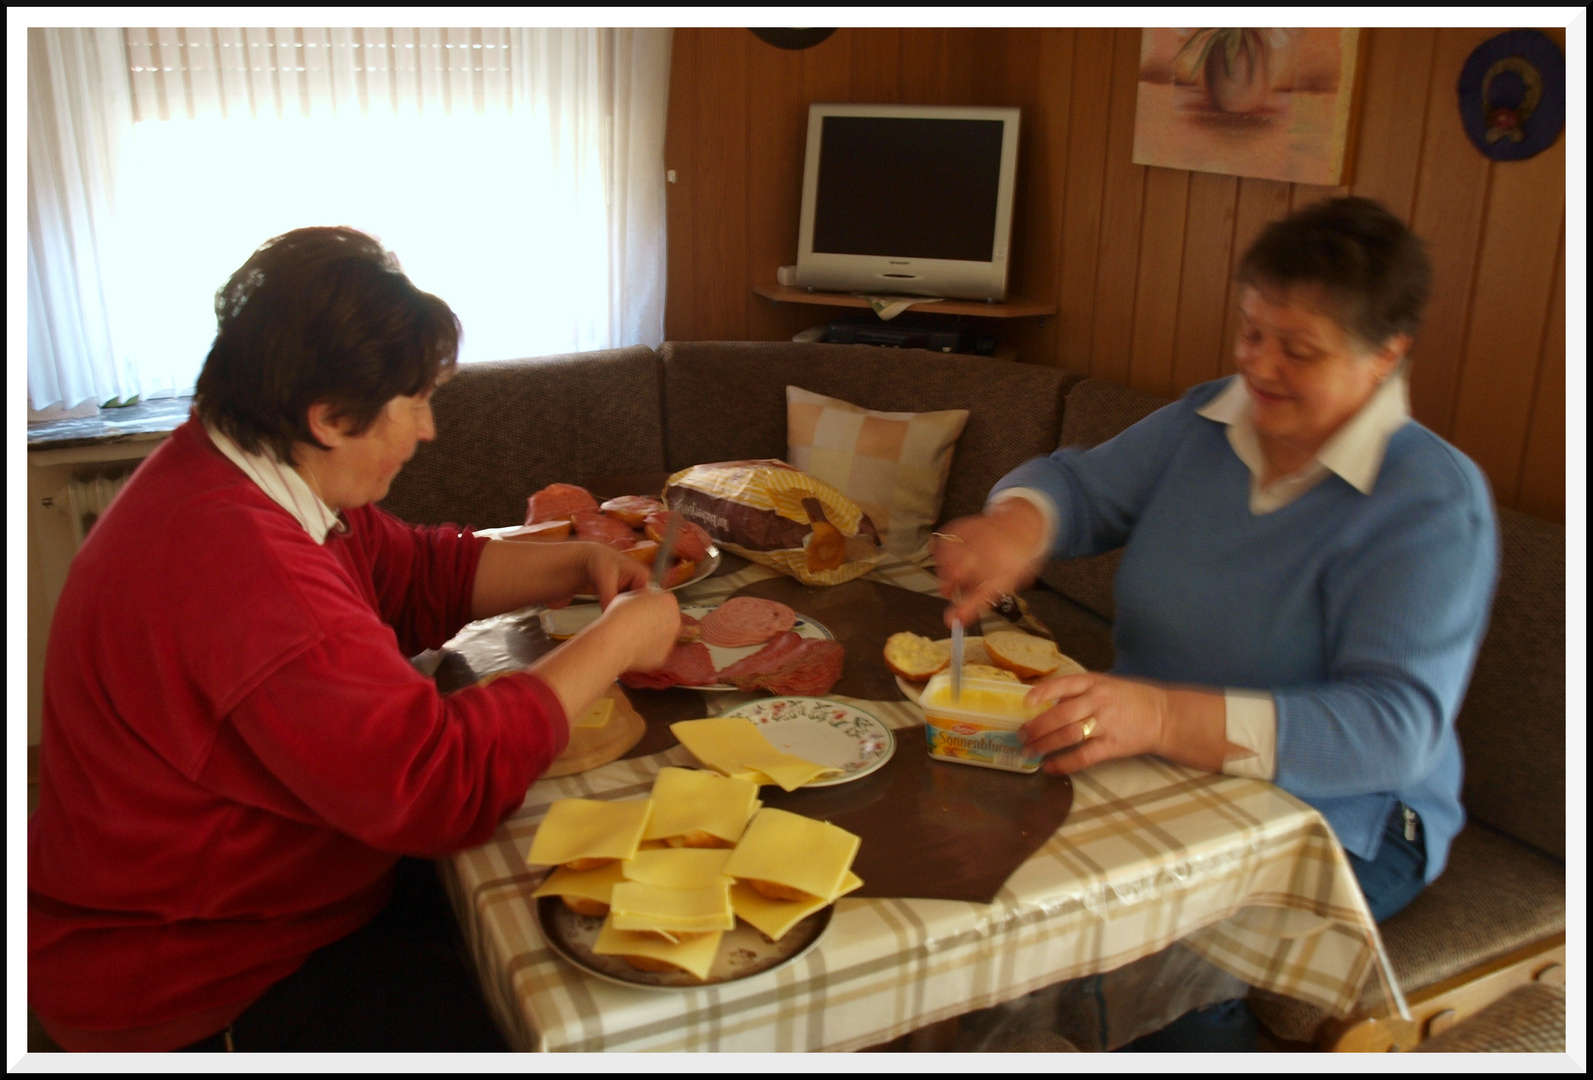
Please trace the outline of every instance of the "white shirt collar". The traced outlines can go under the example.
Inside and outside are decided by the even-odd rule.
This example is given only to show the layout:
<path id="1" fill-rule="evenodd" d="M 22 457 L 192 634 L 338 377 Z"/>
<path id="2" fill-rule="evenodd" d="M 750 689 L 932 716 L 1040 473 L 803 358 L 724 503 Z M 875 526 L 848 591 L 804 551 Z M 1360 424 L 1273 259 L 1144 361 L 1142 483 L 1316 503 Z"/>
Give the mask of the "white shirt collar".
<path id="1" fill-rule="evenodd" d="M 295 518 L 317 544 L 323 544 L 330 531 L 347 532 L 347 526 L 338 514 L 325 504 L 296 470 L 267 455 L 255 454 L 245 451 L 226 435 L 207 423 L 204 429 L 216 447 L 271 499 Z"/>
<path id="2" fill-rule="evenodd" d="M 1229 442 L 1253 474 L 1253 509 L 1262 504 L 1273 510 L 1297 497 L 1331 471 L 1365 494 L 1371 494 L 1382 465 L 1389 439 L 1410 419 L 1407 380 L 1402 370 L 1383 381 L 1364 406 L 1321 447 L 1309 466 L 1268 486 L 1270 492 L 1281 484 L 1295 485 L 1290 497 L 1276 491 L 1270 499 L 1257 489 L 1264 466 L 1258 437 L 1251 421 L 1251 400 L 1240 375 L 1232 375 L 1227 386 L 1198 413 L 1228 426 Z"/>

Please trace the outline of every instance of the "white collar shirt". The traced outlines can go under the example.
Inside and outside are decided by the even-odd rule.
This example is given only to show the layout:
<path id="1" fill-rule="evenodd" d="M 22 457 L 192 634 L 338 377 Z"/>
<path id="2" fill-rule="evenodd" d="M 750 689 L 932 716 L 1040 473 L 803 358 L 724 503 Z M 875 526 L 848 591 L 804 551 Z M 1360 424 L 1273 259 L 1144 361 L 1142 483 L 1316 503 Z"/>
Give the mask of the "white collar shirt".
<path id="1" fill-rule="evenodd" d="M 1364 494 L 1372 494 L 1390 437 L 1410 420 L 1407 381 L 1402 371 L 1385 380 L 1361 409 L 1327 440 L 1306 466 L 1264 484 L 1265 461 L 1251 415 L 1251 401 L 1241 376 L 1234 375 L 1220 393 L 1198 411 L 1200 415 L 1226 425 L 1228 442 L 1251 473 L 1250 512 L 1259 516 L 1287 506 L 1334 473 Z"/>
<path id="2" fill-rule="evenodd" d="M 270 498 L 290 514 L 318 544 L 324 544 L 329 532 L 347 532 L 348 527 L 340 515 L 325 503 L 294 468 L 279 462 L 269 455 L 251 453 L 242 449 L 229 437 L 206 422 L 205 430 L 215 446 Z"/>

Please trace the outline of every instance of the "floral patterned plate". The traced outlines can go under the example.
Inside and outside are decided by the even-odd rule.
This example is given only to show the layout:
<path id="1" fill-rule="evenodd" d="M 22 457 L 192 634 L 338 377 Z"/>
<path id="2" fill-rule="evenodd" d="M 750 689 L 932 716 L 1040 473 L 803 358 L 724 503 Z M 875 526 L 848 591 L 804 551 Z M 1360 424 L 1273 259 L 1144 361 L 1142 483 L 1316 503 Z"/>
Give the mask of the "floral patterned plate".
<path id="1" fill-rule="evenodd" d="M 808 697 L 780 697 L 759 700 L 725 713 L 750 719 L 776 748 L 815 763 L 840 769 L 841 773 L 806 783 L 803 787 L 828 787 L 859 779 L 882 767 L 891 758 L 896 745 L 893 732 L 875 717 L 856 708 L 827 699 Z"/>

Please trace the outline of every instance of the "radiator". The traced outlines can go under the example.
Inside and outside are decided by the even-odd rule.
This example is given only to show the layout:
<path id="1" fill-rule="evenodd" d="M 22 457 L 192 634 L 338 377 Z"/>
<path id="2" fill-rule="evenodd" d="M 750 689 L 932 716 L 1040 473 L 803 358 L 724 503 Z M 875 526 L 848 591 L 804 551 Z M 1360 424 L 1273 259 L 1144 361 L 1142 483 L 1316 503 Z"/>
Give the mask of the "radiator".
<path id="1" fill-rule="evenodd" d="M 80 546 L 93 525 L 123 487 L 132 470 L 129 466 L 115 471 L 74 474 L 68 484 L 51 499 L 51 503 L 66 513 L 70 521 L 76 546 Z"/>

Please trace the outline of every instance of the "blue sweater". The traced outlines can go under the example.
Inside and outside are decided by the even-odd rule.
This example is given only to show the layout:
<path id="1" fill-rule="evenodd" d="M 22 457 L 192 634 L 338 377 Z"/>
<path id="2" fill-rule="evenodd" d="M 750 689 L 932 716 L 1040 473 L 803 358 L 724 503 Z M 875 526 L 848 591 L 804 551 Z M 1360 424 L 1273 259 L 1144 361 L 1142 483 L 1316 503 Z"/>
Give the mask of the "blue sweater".
<path id="1" fill-rule="evenodd" d="M 1451 842 L 1465 821 L 1460 802 L 1462 763 L 1455 721 L 1483 635 L 1497 574 L 1496 524 L 1486 481 L 1473 461 L 1413 420 L 1394 433 L 1370 496 L 1333 474 L 1281 510 L 1257 517 L 1249 509 L 1250 472 L 1228 443 L 1224 424 L 1197 415 L 1226 382 L 1207 383 L 1092 450 L 1068 448 L 1018 467 L 995 487 L 1033 487 L 1052 497 L 1061 519 L 1053 556 L 1072 559 L 1126 546 L 1116 581 L 1116 674 L 1273 692 L 1277 711 L 1276 784 L 1320 810 L 1348 852 L 1374 859 L 1396 799 L 1416 810 L 1424 823 L 1429 883 L 1443 869 Z"/>

